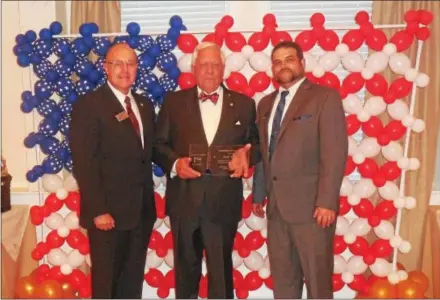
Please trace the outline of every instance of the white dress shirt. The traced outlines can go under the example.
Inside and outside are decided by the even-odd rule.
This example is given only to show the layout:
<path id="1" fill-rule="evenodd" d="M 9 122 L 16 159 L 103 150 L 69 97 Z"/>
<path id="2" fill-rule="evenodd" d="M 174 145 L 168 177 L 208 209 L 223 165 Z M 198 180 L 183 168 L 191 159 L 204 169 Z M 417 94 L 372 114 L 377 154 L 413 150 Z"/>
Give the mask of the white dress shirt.
<path id="1" fill-rule="evenodd" d="M 273 120 L 276 112 L 277 107 L 280 101 L 281 96 L 281 92 L 288 90 L 289 94 L 287 95 L 281 121 L 281 123 L 283 119 L 301 83 L 307 78 L 305 77 L 301 79 L 288 89 L 286 89 L 280 86 L 279 91 L 275 99 L 268 123 L 268 141 L 270 141 L 270 136 L 271 138 Z"/>
<path id="2" fill-rule="evenodd" d="M 139 109 L 130 89 L 128 95 L 124 95 L 124 94 L 115 88 L 110 82 L 111 81 L 107 81 L 108 84 L 111 89 L 118 100 L 121 104 L 125 111 L 126 109 L 125 98 L 128 96 L 130 99 L 131 107 L 134 114 L 139 124 L 141 137 L 142 147 L 144 147 L 144 141 L 143 126 L 142 121 L 140 115 Z"/>
<path id="3" fill-rule="evenodd" d="M 212 143 L 217 132 L 221 116 L 223 99 L 223 90 L 220 85 L 217 90 L 211 93 L 205 93 L 209 95 L 211 94 L 218 93 L 219 95 L 218 100 L 216 104 L 209 100 L 203 102 L 199 100 L 198 102 L 199 104 L 202 121 L 206 138 L 209 146 Z M 176 169 L 177 160 L 173 163 L 173 167 L 170 175 L 172 179 L 177 174 Z M 198 94 L 196 95 L 199 96 L 203 91 L 198 87 L 197 87 Z"/>

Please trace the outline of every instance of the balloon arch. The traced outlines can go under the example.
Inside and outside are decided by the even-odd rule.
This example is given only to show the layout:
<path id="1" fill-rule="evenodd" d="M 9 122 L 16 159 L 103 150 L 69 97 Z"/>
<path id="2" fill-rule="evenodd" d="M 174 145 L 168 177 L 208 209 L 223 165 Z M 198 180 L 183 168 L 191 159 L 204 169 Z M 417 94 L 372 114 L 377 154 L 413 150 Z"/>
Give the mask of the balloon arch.
<path id="1" fill-rule="evenodd" d="M 405 13 L 405 24 L 375 26 L 370 22 L 368 13 L 361 11 L 355 15 L 356 27 L 327 28 L 323 13 L 314 13 L 310 19 L 311 28 L 278 30 L 275 16 L 269 13 L 263 17 L 263 30 L 244 33 L 230 31 L 235 21 L 229 16 L 224 16 L 212 32 L 180 33 L 187 29 L 178 15 L 169 20 L 170 27 L 166 34 L 142 34 L 138 23 L 127 24 L 126 33 L 100 34 L 98 26 L 93 23 L 81 24 L 78 35 L 59 35 L 63 29 L 58 21 L 39 31 L 39 38 L 33 30 L 17 35 L 14 50 L 20 67 L 31 67 L 37 78 L 33 91 L 22 92 L 21 111 L 41 116 L 41 122 L 24 140 L 25 147 L 34 149 L 38 155 L 44 154 L 45 158 L 25 174 L 29 182 L 40 182 L 40 194 L 45 197 L 40 206 L 32 206 L 30 213 L 33 224 L 43 226 L 49 232 L 32 252 L 32 258 L 40 262 L 40 266 L 29 276 L 21 279 L 17 291 L 17 297 L 47 298 L 49 294 L 64 297 L 91 297 L 90 275 L 82 271 L 90 263 L 88 238 L 78 225 L 80 195 L 75 180 L 71 175 L 72 164 L 68 141 L 70 114 L 77 97 L 95 89 L 106 82 L 103 66 L 104 56 L 113 43 L 127 43 L 138 53 L 139 67 L 134 89 L 146 96 L 159 111 L 165 92 L 194 87 L 195 82 L 190 70 L 192 53 L 199 40 L 215 42 L 227 51 L 225 82 L 229 88 L 254 98 L 257 103 L 268 91 L 278 87 L 271 77 L 269 48 L 284 40 L 295 40 L 305 51 L 307 77 L 310 81 L 337 89 L 342 95 L 349 137 L 349 156 L 340 193 L 340 212 L 338 217 L 334 250 L 335 260 L 333 280 L 334 291 L 338 292 L 345 287 L 356 292 L 358 297 L 384 297 L 399 298 L 411 295 L 422 298 L 429 284 L 425 274 L 416 271 L 408 272 L 397 263 L 397 252 L 409 252 L 412 246 L 400 237 L 399 232 L 402 210 L 416 207 L 416 199 L 404 194 L 405 172 L 418 169 L 420 164 L 417 158 L 407 156 L 411 131 L 418 134 L 424 130 L 424 121 L 413 116 L 417 87 L 424 88 L 429 82 L 429 76 L 418 71 L 423 44 L 430 36 L 429 25 L 434 17 L 430 11 L 411 11 Z M 237 298 L 247 298 L 254 291 L 273 288 L 266 248 L 266 221 L 251 214 L 252 176 L 242 180 L 245 188 L 241 223 L 236 236 L 233 253 L 234 273 L 234 286 Z M 169 220 L 164 211 L 166 178 L 160 167 L 154 166 L 155 197 L 158 217 L 149 245 L 145 274 L 146 290 L 162 298 L 168 298 L 174 286 L 172 241 Z M 414 64 L 403 52 L 417 42 L 417 56 Z M 200 297 L 207 298 L 207 276 L 201 276 Z M 382 72 L 389 67 L 397 77 L 389 83 Z M 341 81 L 334 71 L 341 66 L 349 74 Z M 399 28 L 389 40 L 381 28 Z M 363 57 L 358 50 L 365 44 L 370 51 L 369 57 Z M 378 238 L 370 244 L 365 237 L 372 230 Z M 348 178 L 356 170 L 362 176 L 358 181 Z M 358 94 L 365 88 L 369 95 L 367 100 L 361 99 Z M 361 129 L 364 135 L 360 141 L 353 138 Z M 376 159 L 380 154 L 386 160 L 381 166 Z M 315 55 L 311 49 L 321 48 L 322 55 Z M 370 199 L 374 196 L 380 199 L 375 207 Z M 392 120 L 386 123 L 381 117 L 387 114 Z M 345 34 L 337 34 L 335 30 L 346 30 Z M 410 94 L 410 101 L 402 100 Z M 395 227 L 391 221 L 397 216 Z"/>

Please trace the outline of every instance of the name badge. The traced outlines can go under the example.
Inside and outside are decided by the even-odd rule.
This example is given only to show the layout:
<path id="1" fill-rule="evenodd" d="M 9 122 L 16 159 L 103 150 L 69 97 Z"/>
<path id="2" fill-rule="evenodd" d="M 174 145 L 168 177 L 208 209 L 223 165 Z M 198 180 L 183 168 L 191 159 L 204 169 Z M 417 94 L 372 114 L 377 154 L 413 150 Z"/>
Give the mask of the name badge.
<path id="1" fill-rule="evenodd" d="M 118 121 L 120 122 L 128 118 L 128 115 L 126 111 L 124 111 L 120 113 L 115 116 Z"/>

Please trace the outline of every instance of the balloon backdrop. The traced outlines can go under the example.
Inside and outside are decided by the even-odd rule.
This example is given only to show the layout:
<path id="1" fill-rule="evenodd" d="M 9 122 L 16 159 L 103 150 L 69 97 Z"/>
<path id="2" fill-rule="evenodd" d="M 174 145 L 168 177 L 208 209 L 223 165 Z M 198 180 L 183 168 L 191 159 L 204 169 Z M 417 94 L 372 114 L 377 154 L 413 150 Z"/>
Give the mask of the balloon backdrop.
<path id="1" fill-rule="evenodd" d="M 32 258 L 40 262 L 44 257 L 49 264 L 41 264 L 33 274 L 20 279 L 16 292 L 17 297 L 49 298 L 77 297 L 86 298 L 91 296 L 90 276 L 79 270 L 82 265 L 91 266 L 88 239 L 79 226 L 80 195 L 76 181 L 72 174 L 72 160 L 68 143 L 70 115 L 73 104 L 79 96 L 98 88 L 107 81 L 103 66 L 104 58 L 110 46 L 116 43 L 128 43 L 138 54 L 139 67 L 134 90 L 146 96 L 159 112 L 166 92 L 195 87 L 195 79 L 191 72 L 191 60 L 194 49 L 201 41 L 213 41 L 227 50 L 224 82 L 228 88 L 253 98 L 257 102 L 277 86 L 271 71 L 270 48 L 282 41 L 294 41 L 303 47 L 307 78 L 313 82 L 339 90 L 345 110 L 349 145 L 345 175 L 340 191 L 340 209 L 336 227 L 333 286 L 335 292 L 346 287 L 357 292 L 359 297 L 387 298 L 391 297 L 423 297 L 430 283 L 422 272 L 405 272 L 387 259 L 396 251 L 407 253 L 411 248 L 409 242 L 402 239 L 391 221 L 403 209 L 410 209 L 416 206 L 417 200 L 403 193 L 402 183 L 396 183 L 406 171 L 418 170 L 420 163 L 417 158 L 409 157 L 401 142 L 407 143 L 410 132 L 419 133 L 425 129 L 424 121 L 413 115 L 412 104 L 404 99 L 418 88 L 426 87 L 430 77 L 418 71 L 405 52 L 416 40 L 423 41 L 429 38 L 429 25 L 433 17 L 431 11 L 407 11 L 405 18 L 407 28 L 398 31 L 388 40 L 384 33 L 370 22 L 368 13 L 361 11 L 355 17 L 358 28 L 349 30 L 341 36 L 325 26 L 325 15 L 314 13 L 310 19 L 311 29 L 300 31 L 295 37 L 288 31 L 278 30 L 275 16 L 271 14 L 264 15 L 262 31 L 246 35 L 231 30 L 235 21 L 229 16 L 224 16 L 212 32 L 200 38 L 188 33 L 182 19 L 176 15 L 169 20 L 170 27 L 166 34 L 154 36 L 142 34 L 139 24 L 132 22 L 127 25 L 125 33 L 114 38 L 93 36 L 100 31 L 96 23 L 81 24 L 78 37 L 68 38 L 58 36 L 62 30 L 60 22 L 54 22 L 37 34 L 31 30 L 17 36 L 13 50 L 21 67 L 31 67 L 37 79 L 33 91 L 24 91 L 21 95 L 21 110 L 25 113 L 33 113 L 41 116 L 41 123 L 24 140 L 24 146 L 44 154 L 45 158 L 25 174 L 29 182 L 40 180 L 43 189 L 47 194 L 43 205 L 32 207 L 30 212 L 32 224 L 45 226 L 51 230 L 32 252 Z M 252 212 L 252 172 L 243 182 L 245 191 L 243 200 L 242 219 L 236 236 L 232 255 L 234 268 L 234 287 L 237 298 L 246 298 L 261 287 L 273 288 L 269 257 L 265 253 L 267 230 L 266 219 L 256 217 Z M 173 242 L 165 209 L 164 189 L 166 185 L 166 178 L 159 166 L 153 165 L 157 218 L 148 248 L 145 281 L 149 288 L 156 289 L 158 298 L 167 298 L 174 287 Z M 199 297 L 207 298 L 208 279 L 204 274 L 200 282 Z M 397 77 L 389 83 L 382 73 L 388 66 Z M 364 43 L 373 52 L 367 57 L 363 57 L 358 50 Z M 379 238 L 370 245 L 364 237 L 372 231 Z M 243 73 L 248 64 L 253 73 L 247 78 Z M 375 206 L 370 200 L 374 194 L 381 198 Z M 344 78 L 337 73 L 341 66 L 347 74 Z M 314 48 L 324 49 L 323 55 L 316 55 Z M 369 93 L 364 101 L 360 96 L 365 89 Z M 380 155 L 386 160 L 380 165 L 376 158 Z M 359 140 L 359 132 L 363 132 L 365 136 Z M 63 207 L 70 213 L 61 214 Z M 177 59 L 177 49 L 182 53 Z M 366 278 L 367 271 L 373 274 Z"/>

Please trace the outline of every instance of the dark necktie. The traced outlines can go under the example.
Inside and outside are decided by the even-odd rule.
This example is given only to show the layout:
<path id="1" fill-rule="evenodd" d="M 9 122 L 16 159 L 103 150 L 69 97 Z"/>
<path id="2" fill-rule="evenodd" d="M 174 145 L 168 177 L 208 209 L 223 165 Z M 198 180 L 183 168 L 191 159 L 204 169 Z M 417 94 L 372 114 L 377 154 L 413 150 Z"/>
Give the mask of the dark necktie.
<path id="1" fill-rule="evenodd" d="M 209 95 L 203 92 L 200 93 L 199 99 L 203 102 L 207 101 L 205 100 L 209 100 L 211 101 L 215 104 L 217 103 L 219 96 L 219 94 L 218 93 L 214 93 Z"/>
<path id="2" fill-rule="evenodd" d="M 141 138 L 140 131 L 140 127 L 137 119 L 132 109 L 130 97 L 129 99 L 128 95 L 125 99 L 125 101 L 127 113 L 137 134 L 139 138 Z"/>
<path id="3" fill-rule="evenodd" d="M 277 106 L 272 125 L 272 129 L 270 138 L 269 149 L 269 160 L 271 159 L 273 154 L 275 150 L 275 147 L 278 135 L 280 130 L 282 117 L 285 105 L 287 95 L 289 94 L 289 91 L 282 91 L 281 94 L 280 100 Z"/>

